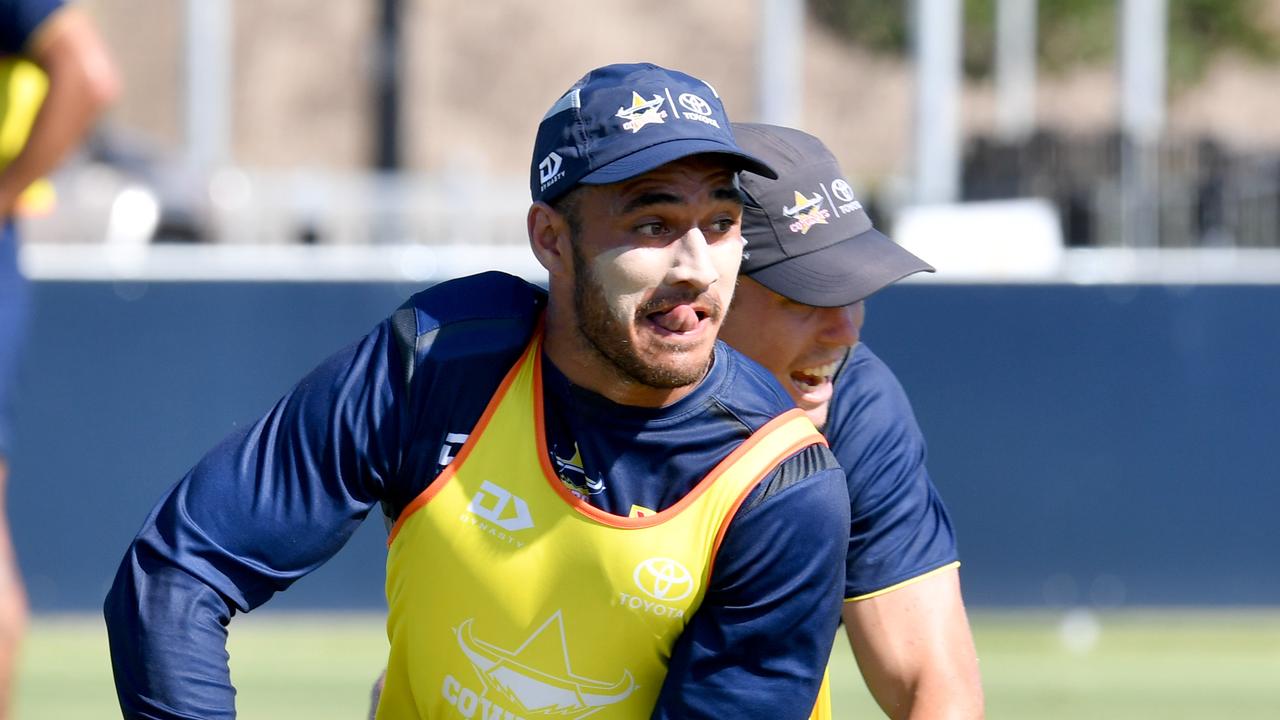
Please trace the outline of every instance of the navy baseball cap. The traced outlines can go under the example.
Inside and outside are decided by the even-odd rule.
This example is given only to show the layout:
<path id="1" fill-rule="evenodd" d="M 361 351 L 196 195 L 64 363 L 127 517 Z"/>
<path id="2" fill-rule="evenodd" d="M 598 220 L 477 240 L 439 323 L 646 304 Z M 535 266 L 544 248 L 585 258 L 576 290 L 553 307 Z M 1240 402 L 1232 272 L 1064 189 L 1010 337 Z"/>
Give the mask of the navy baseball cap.
<path id="1" fill-rule="evenodd" d="M 920 271 L 933 272 L 934 268 L 875 229 L 831 151 L 816 137 L 792 128 L 761 124 L 735 123 L 732 127 L 739 145 L 777 170 L 777 178 L 741 177 L 745 203 L 741 232 L 747 243 L 740 272 L 775 292 L 799 303 L 820 307 L 842 307 L 864 299 L 897 280 Z"/>
<path id="2" fill-rule="evenodd" d="M 723 155 L 737 169 L 777 177 L 768 164 L 737 146 L 721 101 L 712 86 L 692 76 L 650 64 L 615 64 L 591 70 L 551 107 L 539 125 L 534 148 L 530 182 L 533 201 L 552 202 L 579 184 L 609 184 L 640 176 L 672 161 L 697 154 L 711 153 Z"/>

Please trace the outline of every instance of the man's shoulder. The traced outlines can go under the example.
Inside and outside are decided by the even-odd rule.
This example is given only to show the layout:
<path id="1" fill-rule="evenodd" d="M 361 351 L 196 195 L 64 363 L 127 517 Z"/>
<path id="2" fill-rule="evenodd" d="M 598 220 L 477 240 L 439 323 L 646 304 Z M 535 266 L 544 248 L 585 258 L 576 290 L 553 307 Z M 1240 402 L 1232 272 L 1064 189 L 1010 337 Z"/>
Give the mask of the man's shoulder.
<path id="1" fill-rule="evenodd" d="M 858 344 L 837 376 L 827 425 L 824 431 L 834 452 L 848 470 L 869 454 L 922 447 L 924 441 L 912 407 L 904 388 L 892 370 L 864 344 Z"/>
<path id="2" fill-rule="evenodd" d="M 845 477 L 837 459 L 827 446 L 820 444 L 811 444 L 802 448 L 780 462 L 749 494 L 740 511 L 745 514 L 799 486 L 807 486 L 807 500 L 789 506 L 816 510 L 839 509 L 842 504 L 847 505 L 847 495 L 841 497 L 841 503 L 829 504 L 827 500 L 834 493 L 846 492 Z"/>
<path id="3" fill-rule="evenodd" d="M 869 420 L 868 414 L 884 419 L 902 414 L 911 415 L 912 411 L 905 391 L 893 370 L 864 343 L 859 343 L 852 351 L 847 361 L 836 376 L 831 408 L 832 423 L 848 422 L 853 415 L 862 421 Z"/>
<path id="4" fill-rule="evenodd" d="M 468 334 L 476 341 L 487 335 L 506 336 L 513 330 L 522 330 L 514 334 L 527 338 L 546 304 L 546 292 L 525 280 L 500 272 L 492 271 L 445 281 L 415 294 L 401 306 L 393 319 L 402 338 L 412 337 L 419 346 L 425 339 L 434 342 L 438 335 Z"/>
<path id="5" fill-rule="evenodd" d="M 537 317 L 546 303 L 546 293 L 540 288 L 520 278 L 496 271 L 482 273 L 448 280 L 416 293 L 401 308 L 413 310 L 417 320 L 418 334 L 432 332 L 451 325 L 494 320 L 517 319 L 531 320 Z"/>
<path id="6" fill-rule="evenodd" d="M 536 327 L 546 302 L 546 293 L 540 288 L 519 278 L 499 272 L 487 272 L 442 282 L 412 296 L 390 317 L 390 323 L 404 360 L 406 382 L 414 377 L 423 363 L 429 362 L 436 367 L 488 359 L 505 366 L 525 347 Z"/>
<path id="7" fill-rule="evenodd" d="M 725 380 L 718 389 L 716 400 L 724 410 L 732 414 L 752 432 L 757 430 L 779 415 L 795 407 L 794 402 L 768 371 L 749 357 L 723 342 L 717 342 L 718 358 L 724 361 L 728 367 Z"/>
<path id="8" fill-rule="evenodd" d="M 782 414 L 795 409 L 794 402 L 770 372 L 745 355 L 723 344 L 725 361 L 730 365 L 730 373 L 717 397 L 721 408 L 733 414 L 752 434 Z M 802 448 L 777 464 L 750 493 L 739 513 L 746 514 L 800 486 L 809 487 L 805 495 L 812 500 L 796 501 L 795 507 L 823 507 L 828 493 L 834 488 L 843 492 L 844 483 L 838 462 L 826 445 L 815 443 Z"/>
<path id="9" fill-rule="evenodd" d="M 888 382 L 897 383 L 896 377 L 890 367 L 864 342 L 859 342 L 852 350 L 848 361 L 838 374 L 837 381 L 839 387 L 874 384 L 882 384 Z"/>

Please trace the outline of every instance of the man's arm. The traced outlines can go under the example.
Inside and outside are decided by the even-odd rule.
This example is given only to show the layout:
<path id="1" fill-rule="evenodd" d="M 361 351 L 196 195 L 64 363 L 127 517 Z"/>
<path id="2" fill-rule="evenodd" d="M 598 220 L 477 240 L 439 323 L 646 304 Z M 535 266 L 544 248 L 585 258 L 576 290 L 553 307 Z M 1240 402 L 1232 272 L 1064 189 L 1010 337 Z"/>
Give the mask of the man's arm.
<path id="1" fill-rule="evenodd" d="M 838 419 L 829 429 L 828 440 L 845 471 L 851 499 L 851 518 L 843 617 L 862 676 L 882 709 L 892 718 L 982 718 L 983 696 L 974 646 L 961 595 L 956 544 L 949 516 L 925 467 L 925 442 L 904 390 L 889 369 L 864 345 L 857 346 L 852 365 L 838 380 L 837 392 L 844 394 Z"/>
<path id="2" fill-rule="evenodd" d="M 809 718 L 833 645 L 842 593 L 843 563 L 848 528 L 848 501 L 843 478 L 824 447 L 805 449 L 763 482 L 768 496 L 752 507 L 744 506 L 730 524 L 718 554 L 706 598 L 678 640 L 653 718 L 691 720 L 718 718 L 780 720 Z"/>
<path id="3" fill-rule="evenodd" d="M 48 76 L 48 92 L 33 124 L 26 144 L 12 162 L 0 171 L 0 218 L 11 215 L 18 196 L 33 182 L 50 172 L 81 139 L 103 109 L 114 100 L 119 91 L 118 75 L 109 53 L 90 18 L 82 11 L 73 7 L 63 7 L 52 14 L 36 31 L 27 44 L 26 53 Z"/>
<path id="4" fill-rule="evenodd" d="M 155 507 L 126 553 L 104 605 L 118 696 L 125 718 L 232 718 L 235 711 L 225 648 L 226 626 L 234 614 L 255 608 L 328 559 L 342 547 L 394 477 L 400 462 L 402 418 L 399 350 L 389 323 L 384 323 L 362 341 L 330 358 L 301 382 L 254 426 L 227 439 L 202 459 Z"/>
<path id="5" fill-rule="evenodd" d="M 897 720 L 916 718 L 969 720 L 983 717 L 983 698 L 976 652 L 963 603 L 957 567 L 952 564 L 887 592 L 864 599 L 845 601 L 843 617 L 849 640 L 866 684 L 886 715 Z"/>

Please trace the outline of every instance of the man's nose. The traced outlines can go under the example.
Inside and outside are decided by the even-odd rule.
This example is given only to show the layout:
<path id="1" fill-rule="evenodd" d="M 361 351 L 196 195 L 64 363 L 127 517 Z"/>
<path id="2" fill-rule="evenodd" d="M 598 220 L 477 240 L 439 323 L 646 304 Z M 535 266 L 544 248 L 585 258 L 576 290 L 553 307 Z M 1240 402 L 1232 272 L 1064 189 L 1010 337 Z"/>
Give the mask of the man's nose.
<path id="1" fill-rule="evenodd" d="M 702 231 L 696 227 L 692 227 L 676 242 L 675 255 L 669 277 L 672 284 L 686 283 L 701 291 L 709 287 L 719 279 L 719 274 L 714 263 L 710 247 Z"/>
<path id="2" fill-rule="evenodd" d="M 821 309 L 823 319 L 822 336 L 823 341 L 829 344 L 850 347 L 857 344 L 859 340 L 863 316 L 862 302 L 847 306 Z"/>

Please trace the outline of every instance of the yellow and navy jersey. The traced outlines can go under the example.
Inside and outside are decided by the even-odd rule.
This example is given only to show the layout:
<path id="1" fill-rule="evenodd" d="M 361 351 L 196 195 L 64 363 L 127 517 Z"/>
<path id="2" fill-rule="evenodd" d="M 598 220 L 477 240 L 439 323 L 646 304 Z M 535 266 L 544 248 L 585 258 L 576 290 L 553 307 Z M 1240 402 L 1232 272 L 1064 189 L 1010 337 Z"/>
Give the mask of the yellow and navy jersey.
<path id="1" fill-rule="evenodd" d="M 486 716 L 591 715 L 603 719 L 648 717 L 658 698 L 674 644 L 702 603 L 720 539 L 739 502 L 776 464 L 823 439 L 799 409 L 781 414 L 741 443 L 675 505 L 656 513 L 632 517 L 603 512 L 567 489 L 559 479 L 545 447 L 540 332 L 503 382 L 455 459 L 400 515 L 388 539 L 387 591 L 390 656 L 378 716 L 388 718 L 466 717 L 481 707 Z"/>
<path id="2" fill-rule="evenodd" d="M 545 292 L 510 275 L 487 273 L 438 285 L 415 296 L 367 336 L 320 365 L 256 424 L 228 438 L 204 458 L 156 507 L 124 559 L 105 605 L 119 695 L 126 710 L 161 717 L 226 715 L 234 700 L 224 653 L 224 624 L 234 612 L 255 608 L 336 553 L 373 506 L 395 520 L 460 454 L 498 387 L 529 345 L 545 303 Z M 789 457 L 753 485 L 726 525 L 699 605 L 671 647 L 652 718 L 808 718 L 834 638 L 843 588 L 843 559 L 847 548 L 849 505 L 844 476 L 825 446 L 811 445 Z M 767 372 L 723 344 L 717 346 L 709 374 L 690 395 L 665 408 L 622 407 L 572 384 L 549 362 L 539 363 L 548 472 L 560 475 L 565 495 L 585 500 L 596 511 L 623 518 L 662 511 L 678 503 L 731 452 L 792 404 Z M 517 651 L 476 622 L 467 647 Z M 450 674 L 457 682 L 445 695 L 468 704 L 478 681 Z M 432 563 L 429 550 L 418 561 Z"/>
<path id="3" fill-rule="evenodd" d="M 852 349 L 834 380 L 835 387 L 824 434 L 846 475 L 851 504 L 851 526 L 846 563 L 846 601 L 877 595 L 939 569 L 958 564 L 956 538 L 946 509 L 926 467 L 926 444 L 906 394 L 890 368 L 863 343 Z"/>

